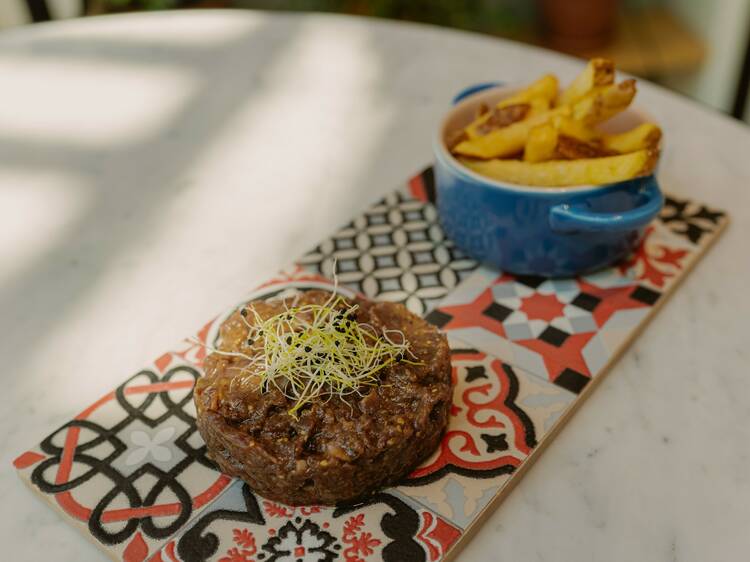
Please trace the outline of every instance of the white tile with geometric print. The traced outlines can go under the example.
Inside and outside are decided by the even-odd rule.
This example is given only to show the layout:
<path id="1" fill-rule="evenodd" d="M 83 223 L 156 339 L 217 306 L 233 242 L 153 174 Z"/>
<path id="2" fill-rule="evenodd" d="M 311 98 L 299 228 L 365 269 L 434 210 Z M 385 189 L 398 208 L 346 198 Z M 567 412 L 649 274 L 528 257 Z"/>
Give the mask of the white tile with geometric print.
<path id="1" fill-rule="evenodd" d="M 517 368 L 512 367 L 493 356 L 474 349 L 455 338 L 450 338 L 453 380 L 455 385 L 448 428 L 439 448 L 396 489 L 440 514 L 458 527 L 465 528 L 507 483 L 515 472 L 575 398 L 574 394 Z"/>
<path id="2" fill-rule="evenodd" d="M 146 560 L 193 517 L 207 507 L 230 484 L 231 479 L 217 471 L 206 456 L 206 447 L 196 429 L 192 388 L 201 371 L 193 364 L 172 358 L 168 364 L 162 361 L 138 372 L 113 391 L 104 396 L 45 439 L 37 446 L 18 457 L 14 463 L 21 477 L 71 523 L 90 536 L 114 559 L 129 562 Z"/>
<path id="3" fill-rule="evenodd" d="M 661 293 L 613 269 L 595 276 L 566 279 L 550 279 L 541 277 L 506 274 L 482 265 L 437 305 L 425 318 L 449 333 L 486 352 L 491 353 L 514 365 L 576 393 L 580 392 L 587 383 L 602 370 L 643 320 L 660 297 Z"/>
<path id="4" fill-rule="evenodd" d="M 334 507 L 312 506 L 290 506 L 264 499 L 256 495 L 243 482 L 236 482 L 219 500 L 186 527 L 184 532 L 168 542 L 162 551 L 149 562 L 329 562 L 336 560 L 351 562 L 438 562 L 460 536 L 461 531 L 437 514 L 392 490 L 385 490 L 355 505 Z"/>

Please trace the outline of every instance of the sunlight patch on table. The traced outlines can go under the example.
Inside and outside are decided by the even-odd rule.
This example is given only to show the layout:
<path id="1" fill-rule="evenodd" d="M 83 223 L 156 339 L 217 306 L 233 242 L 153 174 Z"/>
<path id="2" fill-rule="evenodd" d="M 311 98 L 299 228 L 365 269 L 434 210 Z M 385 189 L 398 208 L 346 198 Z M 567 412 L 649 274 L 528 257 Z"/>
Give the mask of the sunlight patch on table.
<path id="1" fill-rule="evenodd" d="M 59 242 L 84 214 L 88 205 L 88 195 L 79 182 L 73 178 L 59 173 L 44 174 L 28 172 L 0 171 L 0 286 L 13 276 L 31 265 Z"/>
<path id="2" fill-rule="evenodd" d="M 49 142 L 88 144 L 98 149 L 132 143 L 159 134 L 186 102 L 196 87 L 195 77 L 187 70 L 158 67 L 150 68 L 92 61 L 70 61 L 63 64 L 56 60 L 36 59 L 10 54 L 3 55 L 0 50 L 0 89 L 2 96 L 0 107 L 0 130 L 5 135 L 18 137 L 26 142 L 40 141 Z M 2 77 L 14 76 L 11 80 Z"/>

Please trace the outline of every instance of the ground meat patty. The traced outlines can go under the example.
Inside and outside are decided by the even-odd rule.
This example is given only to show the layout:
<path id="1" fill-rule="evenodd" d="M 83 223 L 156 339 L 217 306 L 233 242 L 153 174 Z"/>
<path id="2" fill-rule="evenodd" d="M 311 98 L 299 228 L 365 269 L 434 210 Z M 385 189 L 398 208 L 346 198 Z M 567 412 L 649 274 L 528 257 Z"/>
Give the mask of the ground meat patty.
<path id="1" fill-rule="evenodd" d="M 452 389 L 449 350 L 446 338 L 436 329 L 398 304 L 355 299 L 359 306 L 354 319 L 361 324 L 367 323 L 381 333 L 383 329 L 397 329 L 403 332 L 418 365 L 400 362 L 381 370 L 379 384 L 361 389 L 364 395 L 313 401 L 302 408 L 297 419 L 287 413 L 293 404 L 281 391 L 273 387 L 263 391 L 259 385 L 231 384 L 248 362 L 245 358 L 218 353 L 211 354 L 205 361 L 205 376 L 198 380 L 195 390 L 198 429 L 206 442 L 209 456 L 227 474 L 241 478 L 262 496 L 293 505 L 308 504 L 330 504 L 362 498 L 383 486 L 395 483 L 406 475 L 435 449 L 447 424 Z M 248 342 L 248 325 L 237 311 L 220 328 L 220 352 L 238 351 L 246 355 L 259 352 L 258 342 Z M 285 310 L 283 301 L 248 303 L 264 320 Z M 323 304 L 331 295 L 327 291 L 308 291 L 298 298 L 297 304 Z"/>

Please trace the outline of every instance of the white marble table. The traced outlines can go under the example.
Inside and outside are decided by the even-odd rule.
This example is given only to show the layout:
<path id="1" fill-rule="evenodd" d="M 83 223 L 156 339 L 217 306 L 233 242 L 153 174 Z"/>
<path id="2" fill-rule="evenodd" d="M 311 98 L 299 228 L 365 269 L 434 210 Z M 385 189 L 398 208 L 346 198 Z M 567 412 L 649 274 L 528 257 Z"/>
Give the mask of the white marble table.
<path id="1" fill-rule="evenodd" d="M 194 12 L 87 19 L 0 34 L 0 350 L 4 368 L 0 401 L 0 504 L 2 560 L 100 560 L 104 556 L 19 483 L 9 463 L 14 457 L 272 272 L 360 209 L 430 161 L 430 135 L 453 94 L 465 85 L 490 79 L 526 81 L 549 69 L 569 79 L 579 64 L 555 54 L 489 38 L 428 27 L 342 17 L 275 15 L 240 12 Z M 664 126 L 668 147 L 660 174 L 665 189 L 730 209 L 733 223 L 727 233 L 462 554 L 461 560 L 689 561 L 732 560 L 746 557 L 750 543 L 750 327 L 750 250 L 750 129 L 644 82 L 639 97 Z"/>

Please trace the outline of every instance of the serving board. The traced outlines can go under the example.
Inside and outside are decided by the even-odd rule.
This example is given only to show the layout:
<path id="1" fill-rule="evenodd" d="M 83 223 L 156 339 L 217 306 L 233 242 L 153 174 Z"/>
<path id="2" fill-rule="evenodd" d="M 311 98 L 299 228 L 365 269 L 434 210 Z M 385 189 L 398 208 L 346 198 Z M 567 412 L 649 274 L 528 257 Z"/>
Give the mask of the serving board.
<path id="1" fill-rule="evenodd" d="M 227 311 L 134 375 L 16 459 L 14 465 L 23 480 L 114 559 L 129 562 L 326 562 L 335 561 L 437 562 L 451 559 L 513 486 L 726 226 L 727 214 L 695 202 L 668 196 L 660 217 L 649 226 L 642 244 L 629 258 L 609 269 L 570 280 L 510 275 L 479 264 L 460 253 L 444 235 L 436 215 L 432 169 L 427 169 L 357 217 L 272 279 L 236 301 Z M 192 389 L 206 354 L 205 345 L 215 343 L 222 320 L 248 299 L 276 296 L 285 291 L 332 287 L 334 263 L 341 288 L 373 298 L 400 302 L 448 333 L 455 387 L 449 428 L 438 450 L 399 485 L 384 490 L 358 505 L 290 507 L 263 499 L 241 482 L 219 473 L 205 455 L 205 446 L 196 429 Z"/>

